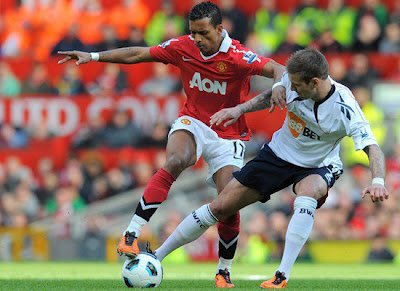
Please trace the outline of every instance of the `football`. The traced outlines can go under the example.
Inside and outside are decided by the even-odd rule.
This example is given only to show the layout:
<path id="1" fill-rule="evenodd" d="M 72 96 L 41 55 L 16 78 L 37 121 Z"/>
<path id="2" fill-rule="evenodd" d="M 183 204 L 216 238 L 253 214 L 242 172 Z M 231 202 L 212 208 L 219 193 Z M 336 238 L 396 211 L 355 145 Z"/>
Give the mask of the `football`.
<path id="1" fill-rule="evenodd" d="M 141 253 L 134 259 L 127 259 L 124 263 L 121 271 L 121 275 L 123 280 L 127 287 L 133 288 L 137 287 L 152 288 L 159 286 L 162 280 L 163 276 L 163 269 L 161 263 L 154 255 L 147 253 Z"/>

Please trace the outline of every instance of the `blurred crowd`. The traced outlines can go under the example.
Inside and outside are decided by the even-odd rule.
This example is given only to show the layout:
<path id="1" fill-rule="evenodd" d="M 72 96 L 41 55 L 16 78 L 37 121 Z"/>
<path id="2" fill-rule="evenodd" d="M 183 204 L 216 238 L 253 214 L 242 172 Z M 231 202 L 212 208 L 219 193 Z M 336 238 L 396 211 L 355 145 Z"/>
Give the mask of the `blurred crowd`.
<path id="1" fill-rule="evenodd" d="M 259 9 L 249 18 L 235 6 L 235 0 L 222 0 L 218 1 L 223 13 L 223 24 L 231 36 L 262 55 L 289 53 L 308 46 L 318 47 L 323 53 L 353 52 L 349 66 L 339 57 L 330 59 L 330 75 L 336 80 L 350 87 L 369 121 L 380 145 L 384 145 L 387 158 L 387 186 L 391 194 L 390 200 L 383 203 L 376 203 L 360 198 L 361 191 L 371 180 L 366 154 L 360 152 L 356 154 L 351 139 L 344 140 L 341 154 L 346 166 L 345 174 L 330 192 L 328 202 L 316 213 L 312 239 L 368 239 L 380 237 L 400 240 L 400 116 L 393 122 L 394 126 L 388 130 L 384 113 L 373 101 L 371 94 L 373 85 L 383 77 L 371 66 L 367 53 L 374 52 L 386 54 L 400 53 L 400 0 L 395 1 L 395 9 L 390 11 L 380 0 L 364 0 L 358 8 L 351 7 L 341 0 L 329 0 L 326 9 L 320 9 L 315 0 L 303 0 L 289 13 L 277 10 L 275 0 L 260 0 Z M 21 0 L 15 9 L 6 10 L 0 19 L 0 54 L 4 57 L 31 57 L 37 61 L 27 79 L 21 81 L 7 62 L 0 62 L 0 96 L 16 97 L 22 94 L 42 94 L 70 96 L 89 94 L 93 96 L 107 96 L 133 91 L 145 96 L 161 97 L 182 91 L 180 81 L 164 64 L 152 63 L 154 75 L 135 88 L 130 85 L 125 71 L 115 64 L 107 64 L 94 82 L 83 83 L 81 68 L 67 63 L 60 78 L 51 78 L 47 67 L 40 62 L 62 50 L 100 51 L 127 46 L 151 46 L 177 35 L 188 33 L 187 16 L 176 14 L 172 1 L 163 1 L 160 10 L 152 14 L 145 0 L 124 0 L 106 12 L 99 0 L 68 1 L 64 0 Z M 0 167 L 0 226 L 23 227 L 38 219 L 50 216 L 60 221 L 66 220 L 72 213 L 79 212 L 91 203 L 146 184 L 154 173 L 164 163 L 168 126 L 160 123 L 146 130 L 135 124 L 125 111 L 115 111 L 108 122 L 98 117 L 89 120 L 70 140 L 70 156 L 60 169 L 55 168 L 51 159 L 42 159 L 33 170 L 14 157 L 9 157 Z M 247 215 L 241 236 L 241 250 L 247 254 L 254 252 L 253 258 L 280 258 L 279 248 L 272 254 L 265 247 L 265 242 L 272 241 L 282 244 L 291 213 L 294 197 L 290 189 L 286 189 L 264 208 Z M 24 148 L 39 140 L 47 140 L 58 135 L 39 125 L 33 129 L 17 127 L 10 124 L 0 124 L 0 148 Z M 89 151 L 84 155 L 79 155 L 79 150 L 105 148 L 120 150 L 130 147 L 137 149 L 153 147 L 158 150 L 152 158 L 132 161 L 122 158 L 112 168 L 106 165 L 97 151 Z M 160 233 L 155 234 L 162 240 L 175 228 L 185 214 L 173 211 Z M 248 145 L 248 157 L 254 154 L 265 139 L 255 136 Z M 202 238 L 211 242 L 200 246 L 214 253 L 215 229 Z M 385 79 L 400 82 L 400 59 L 395 73 Z M 68 229 L 60 229 L 60 236 L 68 235 Z M 192 248 L 192 253 L 200 252 L 199 244 Z M 386 144 L 388 136 L 393 137 L 394 143 Z"/>
<path id="2" fill-rule="evenodd" d="M 16 6 L 5 11 L 0 24 L 2 29 L 0 34 L 1 44 L 0 53 L 4 56 L 31 56 L 38 60 L 43 60 L 52 54 L 56 54 L 58 50 L 71 50 L 98 51 L 127 46 L 154 46 L 167 39 L 189 32 L 188 28 L 187 15 L 181 15 L 176 11 L 173 0 L 162 0 L 159 10 L 153 11 L 145 0 L 129 0 L 117 1 L 115 5 L 105 7 L 100 0 L 71 1 L 65 0 L 16 0 Z M 344 0 L 328 0 L 326 7 L 321 7 L 317 0 L 299 0 L 288 13 L 278 9 L 276 0 L 259 0 L 259 8 L 251 15 L 247 15 L 236 6 L 235 0 L 218 0 L 223 16 L 223 24 L 231 36 L 262 54 L 281 53 L 290 53 L 296 50 L 311 45 L 320 49 L 323 53 L 349 51 L 365 52 L 378 51 L 384 53 L 394 53 L 400 50 L 400 1 L 395 1 L 394 8 L 390 12 L 384 1 L 376 0 L 365 0 L 357 7 L 348 6 Z M 195 0 L 193 5 L 201 1 Z"/>

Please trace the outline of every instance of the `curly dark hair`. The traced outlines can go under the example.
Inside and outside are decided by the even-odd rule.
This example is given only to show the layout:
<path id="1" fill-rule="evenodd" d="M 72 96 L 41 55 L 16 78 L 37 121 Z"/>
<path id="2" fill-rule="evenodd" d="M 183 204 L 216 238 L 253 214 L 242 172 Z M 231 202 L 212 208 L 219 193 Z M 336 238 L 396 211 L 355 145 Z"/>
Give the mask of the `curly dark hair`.
<path id="1" fill-rule="evenodd" d="M 305 48 L 307 49 L 300 50 L 294 53 L 286 63 L 287 71 L 291 74 L 298 74 L 303 81 L 308 84 L 314 78 L 324 79 L 328 78 L 329 68 L 328 62 L 323 54 L 317 50 L 313 48 Z"/>
<path id="2" fill-rule="evenodd" d="M 222 18 L 221 13 L 219 7 L 215 4 L 211 2 L 203 2 L 194 6 L 191 10 L 189 14 L 189 18 L 192 22 L 193 21 L 205 18 L 210 18 L 210 23 L 215 27 L 222 24 Z"/>

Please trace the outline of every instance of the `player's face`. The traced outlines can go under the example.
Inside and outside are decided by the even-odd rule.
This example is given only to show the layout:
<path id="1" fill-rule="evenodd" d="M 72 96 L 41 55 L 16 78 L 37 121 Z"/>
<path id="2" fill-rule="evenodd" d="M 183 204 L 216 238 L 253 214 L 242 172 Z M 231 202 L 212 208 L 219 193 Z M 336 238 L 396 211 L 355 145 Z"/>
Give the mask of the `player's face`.
<path id="1" fill-rule="evenodd" d="M 193 21 L 189 21 L 189 28 L 194 39 L 196 45 L 203 54 L 204 55 L 211 55 L 217 52 L 219 48 L 221 41 L 222 25 L 218 25 L 215 28 L 211 23 L 211 19 L 207 17 Z"/>
<path id="2" fill-rule="evenodd" d="M 317 87 L 314 79 L 311 80 L 310 83 L 306 83 L 298 74 L 288 74 L 289 78 L 291 82 L 291 90 L 297 92 L 300 98 L 303 99 L 313 99 L 317 97 L 318 96 Z"/>

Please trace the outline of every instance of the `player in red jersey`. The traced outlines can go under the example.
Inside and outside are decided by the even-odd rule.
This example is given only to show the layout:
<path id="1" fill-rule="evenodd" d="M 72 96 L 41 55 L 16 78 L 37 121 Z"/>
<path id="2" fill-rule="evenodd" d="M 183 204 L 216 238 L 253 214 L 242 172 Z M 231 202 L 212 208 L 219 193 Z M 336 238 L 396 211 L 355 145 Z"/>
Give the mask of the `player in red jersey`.
<path id="1" fill-rule="evenodd" d="M 245 147 L 243 140 L 250 139 L 250 133 L 243 116 L 231 126 L 210 126 L 210 117 L 221 109 L 232 107 L 244 102 L 249 91 L 251 75 L 260 75 L 274 79 L 271 111 L 277 106 L 281 108 L 285 105 L 285 89 L 277 83 L 281 78 L 285 68 L 271 59 L 259 56 L 235 40 L 231 39 L 222 26 L 222 18 L 219 8 L 211 2 L 203 2 L 193 7 L 189 15 L 191 35 L 173 38 L 157 46 L 148 48 L 140 47 L 130 47 L 95 53 L 76 52 L 58 52 L 66 56 L 59 64 L 72 60 L 77 60 L 77 65 L 95 61 L 131 64 L 154 61 L 173 64 L 179 68 L 187 100 L 170 132 L 166 151 L 167 155 L 165 164 L 152 178 L 147 186 L 130 223 L 119 243 L 117 251 L 130 257 L 135 257 L 138 253 L 137 240 L 143 227 L 166 198 L 172 184 L 184 169 L 195 164 L 202 155 L 210 168 L 207 182 L 217 188 L 219 194 L 232 178 L 232 173 L 242 167 Z M 231 266 L 237 244 L 240 220 L 239 212 L 218 224 L 219 242 L 219 262 L 216 278 L 216 287 L 234 287 L 230 278 Z"/>

